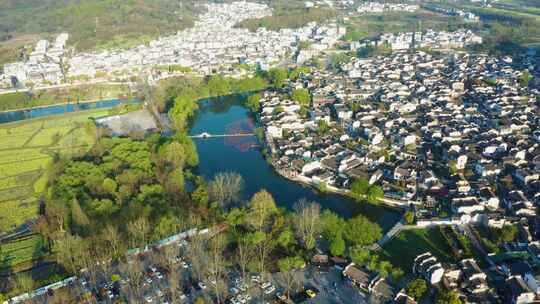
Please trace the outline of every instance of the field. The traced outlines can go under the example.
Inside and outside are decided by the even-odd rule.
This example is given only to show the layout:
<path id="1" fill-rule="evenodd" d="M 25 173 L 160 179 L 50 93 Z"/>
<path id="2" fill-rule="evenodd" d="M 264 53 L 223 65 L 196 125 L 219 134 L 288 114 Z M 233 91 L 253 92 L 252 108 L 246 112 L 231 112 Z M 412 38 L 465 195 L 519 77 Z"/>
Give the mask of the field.
<path id="1" fill-rule="evenodd" d="M 42 176 L 52 158 L 54 153 L 59 151 L 64 154 L 74 153 L 89 148 L 93 143 L 93 138 L 86 130 L 86 123 L 89 117 L 106 115 L 109 110 L 91 110 L 58 116 L 54 116 L 38 119 L 0 125 L 0 206 L 3 210 L 0 216 L 0 233 L 7 233 L 21 227 L 26 221 L 37 218 L 40 192 L 44 190 L 45 182 Z"/>
<path id="2" fill-rule="evenodd" d="M 381 259 L 388 260 L 394 265 L 407 272 L 411 271 L 414 259 L 418 255 L 429 251 L 437 257 L 442 262 L 454 262 L 454 258 L 452 255 L 452 248 L 450 247 L 438 228 L 432 228 L 430 229 L 421 229 L 405 230 L 401 232 L 394 239 L 387 243 L 380 252 Z"/>
<path id="3" fill-rule="evenodd" d="M 350 18 L 346 21 L 347 29 L 345 40 L 349 40 L 354 41 L 373 37 L 381 34 L 390 32 L 394 33 L 418 30 L 416 31 L 431 29 L 436 30 L 454 30 L 461 27 L 470 27 L 475 25 L 464 22 L 462 18 L 450 18 L 422 9 L 413 13 L 407 13 L 401 12 L 397 13 L 379 14 L 368 14 Z"/>
<path id="4" fill-rule="evenodd" d="M 1 254 L 0 263 L 0 270 L 13 267 L 29 261 L 40 259 L 46 255 L 46 248 L 44 240 L 39 234 L 30 234 L 12 241 L 0 244 L 0 250 Z"/>

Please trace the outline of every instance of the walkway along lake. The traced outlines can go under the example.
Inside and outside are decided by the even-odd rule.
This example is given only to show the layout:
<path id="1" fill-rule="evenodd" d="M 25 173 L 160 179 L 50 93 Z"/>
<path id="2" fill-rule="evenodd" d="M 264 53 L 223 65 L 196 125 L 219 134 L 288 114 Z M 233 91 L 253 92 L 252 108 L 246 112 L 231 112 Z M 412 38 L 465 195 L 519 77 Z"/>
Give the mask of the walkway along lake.
<path id="1" fill-rule="evenodd" d="M 265 189 L 271 193 L 278 205 L 289 209 L 293 207 L 294 203 L 303 198 L 317 202 L 324 208 L 329 209 L 346 218 L 361 214 L 380 224 L 384 231 L 389 230 L 400 218 L 399 212 L 380 206 L 359 203 L 338 194 L 319 194 L 312 188 L 289 180 L 277 174 L 264 158 L 260 150 L 260 144 L 254 136 L 252 137 L 228 137 L 194 138 L 198 151 L 200 161 L 195 173 L 203 176 L 206 180 L 210 180 L 216 173 L 229 171 L 236 172 L 242 175 L 244 179 L 244 190 L 242 196 L 242 200 L 249 200 L 252 195 L 260 190 Z M 243 97 L 235 96 L 228 96 L 203 101 L 199 104 L 200 108 L 190 130 L 190 135 L 197 135 L 206 132 L 210 134 L 221 134 L 250 133 L 255 124 L 248 110 L 242 106 Z"/>

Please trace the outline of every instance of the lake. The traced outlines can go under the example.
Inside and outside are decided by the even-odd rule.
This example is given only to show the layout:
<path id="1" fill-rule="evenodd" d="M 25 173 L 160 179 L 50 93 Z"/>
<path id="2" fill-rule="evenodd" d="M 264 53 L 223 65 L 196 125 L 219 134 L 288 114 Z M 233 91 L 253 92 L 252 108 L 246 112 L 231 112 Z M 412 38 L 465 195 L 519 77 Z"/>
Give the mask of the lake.
<path id="1" fill-rule="evenodd" d="M 246 201 L 256 192 L 265 189 L 271 193 L 278 205 L 290 209 L 299 199 L 305 199 L 319 203 L 325 209 L 330 209 L 343 217 L 348 218 L 361 214 L 380 224 L 385 231 L 390 229 L 400 218 L 400 213 L 381 206 L 376 206 L 364 203 L 359 203 L 340 195 L 334 194 L 318 194 L 314 189 L 284 178 L 277 174 L 264 158 L 260 150 L 260 144 L 255 137 L 217 137 L 205 139 L 199 138 L 194 140 L 197 147 L 200 161 L 194 172 L 209 180 L 217 173 L 230 171 L 240 173 L 244 180 L 244 190 L 241 198 Z M 242 106 L 243 97 L 235 96 L 228 96 L 201 101 L 199 110 L 190 130 L 190 135 L 196 135 L 205 132 L 212 134 L 248 133 L 257 125 L 247 109 Z"/>

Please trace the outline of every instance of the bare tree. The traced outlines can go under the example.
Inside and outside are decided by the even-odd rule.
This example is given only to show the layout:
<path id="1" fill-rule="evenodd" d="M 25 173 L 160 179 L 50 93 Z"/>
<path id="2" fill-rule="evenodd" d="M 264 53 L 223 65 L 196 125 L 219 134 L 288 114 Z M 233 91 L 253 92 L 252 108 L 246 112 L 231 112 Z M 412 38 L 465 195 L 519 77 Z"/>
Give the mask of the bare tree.
<path id="1" fill-rule="evenodd" d="M 240 174 L 233 172 L 225 172 L 216 174 L 213 179 L 208 186 L 208 191 L 210 196 L 212 200 L 217 202 L 224 207 L 231 203 L 240 200 L 240 194 L 243 188 L 244 184 L 243 178 Z"/>
<path id="2" fill-rule="evenodd" d="M 302 199 L 296 203 L 294 207 L 296 220 L 295 221 L 295 225 L 297 233 L 303 244 L 306 249 L 313 249 L 315 245 L 316 240 L 316 236 L 320 231 L 320 217 L 321 209 L 319 204 L 307 201 Z"/>
<path id="3" fill-rule="evenodd" d="M 150 230 L 150 224 L 148 220 L 145 216 L 142 216 L 137 219 L 127 223 L 127 229 L 130 235 L 131 247 L 145 246 L 147 242 L 147 237 Z"/>
<path id="4" fill-rule="evenodd" d="M 120 232 L 119 232 L 117 227 L 110 224 L 108 224 L 105 228 L 103 232 L 103 240 L 107 242 L 107 244 L 109 247 L 112 254 L 115 258 L 119 257 L 120 252 L 121 240 Z"/>
<path id="5" fill-rule="evenodd" d="M 242 275 L 242 279 L 246 279 L 247 268 L 249 264 L 253 257 L 253 248 L 250 243 L 248 239 L 245 237 L 240 237 L 237 242 L 237 251 L 236 249 L 237 256 L 237 262 L 241 270 Z"/>
<path id="6" fill-rule="evenodd" d="M 209 273 L 213 281 L 214 289 L 216 296 L 217 303 L 221 303 L 222 295 L 223 292 L 226 292 L 226 286 L 223 281 L 223 276 L 225 272 L 225 260 L 223 254 L 223 250 L 225 246 L 225 242 L 224 238 L 220 233 L 210 240 L 209 245 L 209 251 L 210 255 L 209 264 Z"/>

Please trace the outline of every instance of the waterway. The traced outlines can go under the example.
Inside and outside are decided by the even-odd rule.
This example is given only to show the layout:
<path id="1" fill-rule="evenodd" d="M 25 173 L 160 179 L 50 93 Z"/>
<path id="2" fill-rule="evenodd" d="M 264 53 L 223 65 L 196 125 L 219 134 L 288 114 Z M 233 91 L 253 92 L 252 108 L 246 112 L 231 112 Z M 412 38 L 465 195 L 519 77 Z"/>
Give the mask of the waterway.
<path id="1" fill-rule="evenodd" d="M 71 103 L 61 104 L 39 107 L 28 109 L 16 110 L 4 112 L 0 112 L 0 123 L 4 123 L 24 120 L 27 119 L 42 117 L 67 113 L 86 110 L 94 109 L 111 108 L 124 103 L 136 103 L 141 101 L 135 100 L 131 100 L 129 101 L 117 99 L 113 99 L 109 100 L 104 100 L 92 102 Z"/>
<path id="2" fill-rule="evenodd" d="M 319 203 L 324 208 L 329 209 L 344 217 L 348 218 L 361 214 L 380 224 L 383 230 L 387 231 L 399 220 L 400 216 L 398 212 L 381 206 L 359 203 L 338 194 L 319 194 L 312 188 L 289 180 L 277 174 L 264 158 L 261 152 L 260 144 L 255 137 L 244 137 L 240 138 L 220 138 L 194 139 L 197 147 L 200 161 L 196 173 L 209 180 L 216 174 L 220 172 L 236 172 L 242 175 L 244 180 L 244 189 L 242 195 L 242 200 L 247 201 L 256 192 L 265 189 L 271 193 L 279 206 L 290 208 L 300 199 L 305 199 Z M 257 126 L 247 109 L 242 106 L 242 97 L 234 96 L 229 96 L 204 101 L 200 103 L 200 108 L 190 130 L 190 134 L 194 135 L 206 132 L 211 134 L 244 133 Z"/>

